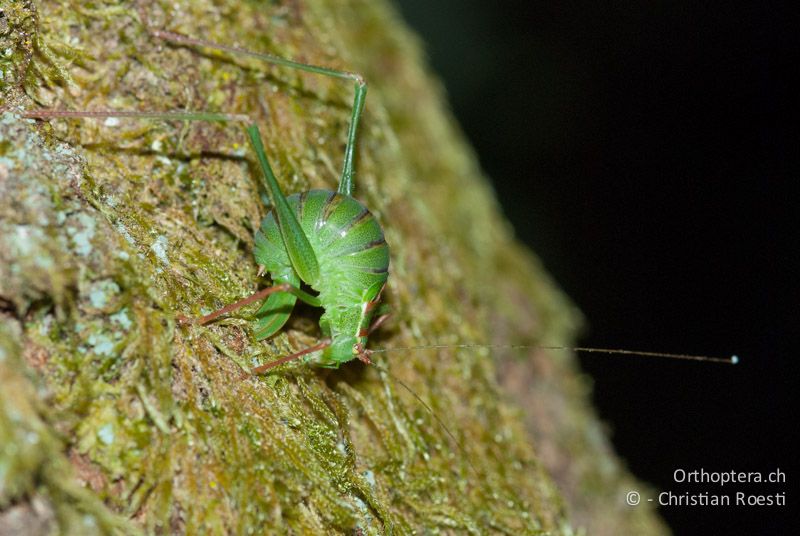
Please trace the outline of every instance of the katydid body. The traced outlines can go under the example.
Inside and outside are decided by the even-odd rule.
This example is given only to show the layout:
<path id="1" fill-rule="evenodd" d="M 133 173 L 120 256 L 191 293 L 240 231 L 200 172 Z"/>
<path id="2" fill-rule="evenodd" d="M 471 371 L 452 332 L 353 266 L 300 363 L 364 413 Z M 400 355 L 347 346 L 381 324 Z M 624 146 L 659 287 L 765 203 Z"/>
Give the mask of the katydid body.
<path id="1" fill-rule="evenodd" d="M 314 190 L 289 196 L 287 201 L 308 239 L 319 266 L 318 279 L 303 281 L 318 292 L 319 305 L 325 310 L 320 320 L 320 326 L 324 335 L 331 340 L 330 346 L 324 350 L 318 365 L 335 367 L 360 355 L 366 345 L 369 326 L 375 305 L 388 276 L 389 251 L 381 229 L 376 220 L 362 204 L 350 196 L 323 190 Z M 281 242 L 285 239 L 276 220 L 277 212 L 271 212 L 263 221 L 255 239 L 255 258 L 272 276 L 273 281 L 299 287 L 300 278 Z M 270 296 L 258 312 L 257 338 L 262 339 L 273 335 L 284 325 L 297 299 L 296 295 L 286 292 L 278 292 Z"/>
<path id="2" fill-rule="evenodd" d="M 276 286 L 266 290 L 270 295 L 257 313 L 256 337 L 260 339 L 271 337 L 284 326 L 297 299 L 325 309 L 319 324 L 325 339 L 313 349 L 322 351 L 321 356 L 314 361 L 316 365 L 335 368 L 355 358 L 369 361 L 366 346 L 375 305 L 388 278 L 389 252 L 381 227 L 366 207 L 350 195 L 352 187 L 352 171 L 345 170 L 337 192 L 325 190 L 311 190 L 286 197 L 281 190 L 268 162 L 257 126 L 249 125 L 247 132 L 260 163 L 264 181 L 273 209 L 264 219 L 255 237 L 255 258 L 260 267 L 269 272 Z M 276 365 L 310 352 L 302 351 L 277 361 Z M 319 293 L 316 297 L 301 290 L 301 282 Z M 216 318 L 218 314 L 212 313 L 199 322 L 203 324 Z M 268 364 L 255 370 L 261 372 L 272 367 Z"/>

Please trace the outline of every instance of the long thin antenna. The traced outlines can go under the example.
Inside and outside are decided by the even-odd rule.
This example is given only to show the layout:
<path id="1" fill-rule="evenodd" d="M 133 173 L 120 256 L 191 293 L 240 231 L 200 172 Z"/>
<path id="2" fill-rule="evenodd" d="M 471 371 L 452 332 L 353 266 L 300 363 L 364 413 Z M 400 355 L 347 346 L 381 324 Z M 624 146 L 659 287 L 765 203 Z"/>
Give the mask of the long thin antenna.
<path id="1" fill-rule="evenodd" d="M 369 359 L 368 364 L 376 368 L 387 375 L 400 385 L 418 401 L 432 416 L 457 446 L 464 456 L 475 475 L 479 475 L 477 469 L 473 464 L 463 445 L 442 420 L 425 401 L 404 382 L 392 373 L 387 368 L 377 364 L 373 361 Z M 370 349 L 370 354 L 375 352 Z"/>
<path id="2" fill-rule="evenodd" d="M 467 349 L 472 348 L 507 349 L 534 349 L 575 351 L 573 352 L 646 357 L 656 357 L 672 359 L 700 361 L 734 365 L 739 362 L 739 358 L 736 354 L 726 358 L 702 355 L 656 352 L 632 350 L 585 347 L 575 347 L 551 345 L 510 345 L 478 344 L 431 344 L 425 345 L 371 349 L 370 353 L 386 353 L 396 351 L 455 348 Z"/>

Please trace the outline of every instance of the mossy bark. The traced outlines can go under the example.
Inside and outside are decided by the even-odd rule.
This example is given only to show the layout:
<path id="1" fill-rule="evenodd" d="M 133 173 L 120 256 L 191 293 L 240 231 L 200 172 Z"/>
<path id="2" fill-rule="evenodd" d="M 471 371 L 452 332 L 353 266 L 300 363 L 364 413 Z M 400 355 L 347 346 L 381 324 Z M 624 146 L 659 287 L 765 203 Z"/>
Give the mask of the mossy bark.
<path id="1" fill-rule="evenodd" d="M 233 301 L 264 285 L 251 256 L 253 233 L 265 211 L 250 153 L 240 127 L 148 121 L 24 120 L 12 112 L 32 108 L 156 110 L 199 109 L 250 114 L 262 126 L 269 155 L 286 192 L 336 187 L 353 89 L 346 83 L 238 57 L 153 40 L 130 2 L 3 1 L 0 25 L 3 114 L 0 134 L 0 534 L 25 526 L 30 533 L 263 533 L 269 531 L 307 533 L 565 533 L 584 526 L 592 533 L 658 533 L 664 528 L 648 507 L 625 507 L 623 490 L 637 486 L 611 452 L 604 431 L 588 407 L 586 385 L 569 354 L 455 348 L 374 355 L 433 408 L 458 438 L 458 446 L 428 412 L 387 375 L 354 361 L 334 372 L 295 362 L 261 378 L 241 379 L 245 369 L 316 342 L 315 311 L 300 307 L 289 326 L 270 342 L 255 342 L 247 318 L 232 318 L 207 327 L 177 326 L 177 315 L 196 315 Z M 266 3 L 223 1 L 146 2 L 152 24 L 190 35 L 365 74 L 371 85 L 357 153 L 356 194 L 380 220 L 393 253 L 390 282 L 384 297 L 394 316 L 370 341 L 372 347 L 482 343 L 511 344 L 568 343 L 579 318 L 530 253 L 516 243 L 472 154 L 447 112 L 442 90 L 425 70 L 419 45 L 385 1 L 302 0 Z"/>

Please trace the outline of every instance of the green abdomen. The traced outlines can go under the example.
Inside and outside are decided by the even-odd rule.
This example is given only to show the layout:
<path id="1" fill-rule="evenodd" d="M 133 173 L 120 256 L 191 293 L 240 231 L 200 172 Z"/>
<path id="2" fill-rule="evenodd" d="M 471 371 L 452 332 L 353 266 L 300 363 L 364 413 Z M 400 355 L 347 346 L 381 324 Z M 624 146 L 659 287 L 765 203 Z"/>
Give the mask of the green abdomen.
<path id="1" fill-rule="evenodd" d="M 364 305 L 374 299 L 388 278 L 389 252 L 381 227 L 366 207 L 352 197 L 325 190 L 312 190 L 286 197 L 289 205 L 294 212 L 314 251 L 320 267 L 319 281 L 307 282 L 317 292 L 325 312 L 323 320 L 328 324 L 334 339 L 339 335 L 357 335 L 369 320 L 370 314 L 363 315 Z M 263 265 L 275 280 L 288 280 L 294 273 L 275 219 L 271 211 L 264 219 L 255 238 L 255 257 L 258 264 Z"/>

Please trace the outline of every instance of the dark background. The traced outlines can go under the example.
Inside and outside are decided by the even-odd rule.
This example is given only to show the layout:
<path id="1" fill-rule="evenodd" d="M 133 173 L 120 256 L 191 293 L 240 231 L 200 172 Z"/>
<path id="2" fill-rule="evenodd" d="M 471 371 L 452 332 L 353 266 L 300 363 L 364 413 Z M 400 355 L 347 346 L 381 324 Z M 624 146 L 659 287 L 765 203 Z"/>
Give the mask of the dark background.
<path id="1" fill-rule="evenodd" d="M 798 16 L 769 3 L 711 5 L 694 1 L 609 3 L 451 0 L 400 1 L 401 12 L 425 40 L 432 65 L 445 82 L 456 115 L 475 148 L 520 239 L 530 245 L 589 320 L 584 345 L 720 355 L 740 354 L 739 366 L 619 357 L 587 357 L 581 362 L 594 379 L 594 399 L 602 418 L 610 424 L 616 449 L 636 475 L 662 490 L 721 493 L 777 493 L 796 486 L 797 362 L 798 312 L 795 257 L 798 249 L 793 184 L 797 179 L 798 124 L 788 116 L 799 90 L 788 81 L 799 68 L 789 55 L 798 49 Z M 788 494 L 786 507 L 661 507 L 662 515 L 677 534 L 780 534 L 796 521 L 797 495 Z M 787 473 L 787 484 L 686 485 L 673 482 L 673 472 L 677 469 L 715 471 L 770 471 L 779 468 Z"/>

